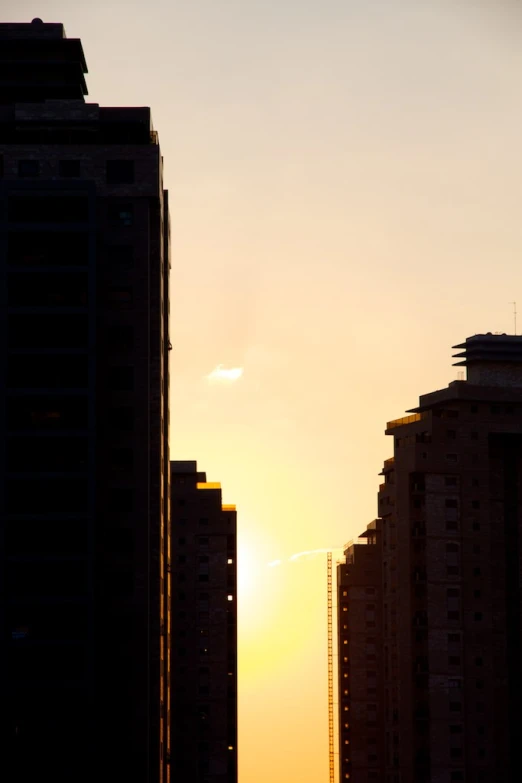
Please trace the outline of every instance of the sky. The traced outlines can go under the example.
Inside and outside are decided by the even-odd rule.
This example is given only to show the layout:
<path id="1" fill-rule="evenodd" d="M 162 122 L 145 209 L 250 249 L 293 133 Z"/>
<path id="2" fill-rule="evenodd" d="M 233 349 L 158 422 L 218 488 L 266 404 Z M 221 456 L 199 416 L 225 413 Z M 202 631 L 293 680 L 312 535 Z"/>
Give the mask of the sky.
<path id="1" fill-rule="evenodd" d="M 38 0 L 0 0 L 1 21 L 62 21 L 69 37 L 81 37 L 89 66 L 89 100 L 106 105 L 151 105 L 165 161 L 165 181 L 170 193 L 173 247 L 171 293 L 172 344 L 171 453 L 174 459 L 196 459 L 211 481 L 222 481 L 225 503 L 237 503 L 239 531 L 240 783 L 328 783 L 325 554 L 288 561 L 294 552 L 342 546 L 376 516 L 377 473 L 393 448 L 384 435 L 385 423 L 416 404 L 418 396 L 458 378 L 450 347 L 476 332 L 513 332 L 512 302 L 518 299 L 522 322 L 520 268 L 522 257 L 522 114 L 520 25 L 522 17 L 518 0 L 143 0 Z"/>

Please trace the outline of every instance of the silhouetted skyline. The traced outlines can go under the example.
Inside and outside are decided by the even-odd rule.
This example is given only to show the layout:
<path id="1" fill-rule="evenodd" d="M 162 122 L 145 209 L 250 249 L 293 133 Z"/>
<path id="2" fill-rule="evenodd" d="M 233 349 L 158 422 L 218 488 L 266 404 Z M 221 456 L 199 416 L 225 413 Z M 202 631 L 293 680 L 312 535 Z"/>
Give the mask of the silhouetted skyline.
<path id="1" fill-rule="evenodd" d="M 192 0 L 81 4 L 63 0 L 6 0 L 1 11 L 5 21 L 64 21 L 69 37 L 82 39 L 89 61 L 89 101 L 105 106 L 151 106 L 165 161 L 164 178 L 173 217 L 171 291 L 176 303 L 171 315 L 172 364 L 176 378 L 170 389 L 173 459 L 195 455 L 241 510 L 239 569 L 240 771 L 249 783 L 325 782 L 327 778 L 327 691 L 317 672 L 326 672 L 324 557 L 286 562 L 291 553 L 325 548 L 355 536 L 374 515 L 375 473 L 387 451 L 381 422 L 399 414 L 421 389 L 437 389 L 447 382 L 447 347 L 460 335 L 512 329 L 512 300 L 519 299 L 521 137 L 519 6 L 515 1 L 466 3 L 365 0 L 249 0 Z M 214 382 L 207 378 L 217 366 L 244 369 L 236 381 Z M 274 559 L 283 561 L 281 568 L 266 568 Z"/>

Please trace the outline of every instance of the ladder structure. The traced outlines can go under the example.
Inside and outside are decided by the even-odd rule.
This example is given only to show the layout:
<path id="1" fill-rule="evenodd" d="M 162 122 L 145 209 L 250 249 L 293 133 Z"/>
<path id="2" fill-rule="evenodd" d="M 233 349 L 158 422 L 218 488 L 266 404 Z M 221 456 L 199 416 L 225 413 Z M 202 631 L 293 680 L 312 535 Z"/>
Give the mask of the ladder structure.
<path id="1" fill-rule="evenodd" d="M 332 552 L 327 552 L 327 616 L 328 638 L 328 715 L 329 737 L 329 783 L 335 783 L 335 763 L 334 740 L 334 683 L 333 660 L 333 608 L 332 585 Z"/>

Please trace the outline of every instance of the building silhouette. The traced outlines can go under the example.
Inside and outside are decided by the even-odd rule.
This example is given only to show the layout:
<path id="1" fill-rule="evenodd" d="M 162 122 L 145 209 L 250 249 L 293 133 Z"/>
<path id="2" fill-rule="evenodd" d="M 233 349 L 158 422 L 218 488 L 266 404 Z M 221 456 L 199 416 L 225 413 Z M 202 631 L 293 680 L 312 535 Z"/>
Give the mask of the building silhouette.
<path id="1" fill-rule="evenodd" d="M 237 783 L 237 641 L 236 516 L 235 506 L 222 505 L 220 484 L 207 482 L 205 473 L 198 471 L 196 462 L 171 462 L 172 574 L 172 722 L 172 746 L 171 765 L 172 779 L 194 783 Z"/>
<path id="2" fill-rule="evenodd" d="M 31 24 L 0 24 L 0 442 L 0 687 L 1 775 L 4 780 L 105 781 L 164 783 L 169 779 L 169 533 L 168 285 L 169 269 L 168 199 L 162 183 L 162 159 L 149 108 L 104 108 L 86 101 L 86 64 L 80 40 L 66 38 L 63 26 L 34 20 Z"/>
<path id="3" fill-rule="evenodd" d="M 386 431 L 394 439 L 394 456 L 384 464 L 375 532 L 365 531 L 367 545 L 362 540 L 347 549 L 347 562 L 338 566 L 339 594 L 340 779 L 358 783 L 375 779 L 393 783 L 451 783 L 455 781 L 508 783 L 521 778 L 522 725 L 519 715 L 522 693 L 521 616 L 522 524 L 522 336 L 476 335 L 457 347 L 457 364 L 467 368 L 467 380 L 450 383 L 449 387 L 421 396 L 419 405 L 405 417 L 388 423 Z M 376 673 L 372 680 L 372 708 L 368 708 L 370 694 L 363 684 L 371 665 Z"/>
<path id="4" fill-rule="evenodd" d="M 377 519 L 370 523 L 357 541 L 348 543 L 345 548 L 345 562 L 337 566 L 338 612 L 338 659 L 339 693 L 338 703 L 339 715 L 339 763 L 343 780 L 383 781 L 383 739 L 381 727 L 382 663 L 382 633 L 381 544 L 381 520 Z"/>

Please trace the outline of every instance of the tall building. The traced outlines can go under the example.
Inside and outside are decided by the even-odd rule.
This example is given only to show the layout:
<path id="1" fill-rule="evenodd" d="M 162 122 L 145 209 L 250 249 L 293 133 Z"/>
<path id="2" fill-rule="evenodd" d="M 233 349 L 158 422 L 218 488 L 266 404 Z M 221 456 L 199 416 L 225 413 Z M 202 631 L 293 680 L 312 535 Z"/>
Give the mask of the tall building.
<path id="1" fill-rule="evenodd" d="M 381 540 L 380 569 L 373 587 L 382 593 L 382 633 L 381 637 L 383 689 L 376 700 L 383 746 L 385 783 L 491 783 L 507 783 L 521 778 L 522 723 L 519 714 L 522 697 L 522 628 L 521 605 L 522 528 L 522 336 L 476 335 L 457 347 L 458 365 L 467 367 L 467 380 L 450 383 L 449 387 L 421 396 L 419 404 L 408 416 L 388 423 L 386 432 L 394 438 L 394 457 L 385 462 L 379 496 Z M 354 783 L 371 779 L 369 767 L 355 771 L 356 746 L 349 747 L 354 766 L 343 773 Z M 355 613 L 347 622 L 352 634 L 362 633 L 361 620 Z M 365 731 L 356 712 L 350 719 L 353 733 Z"/>
<path id="2" fill-rule="evenodd" d="M 29 781 L 41 776 L 57 782 L 107 780 L 165 783 L 169 778 L 169 555 L 169 344 L 168 321 L 169 233 L 168 200 L 162 181 L 162 159 L 149 108 L 104 108 L 86 101 L 86 64 L 80 40 L 66 38 L 63 26 L 34 20 L 31 24 L 0 24 L 0 440 L 0 656 L 1 774 L 6 780 Z"/>
<path id="3" fill-rule="evenodd" d="M 380 575 L 381 571 L 381 519 L 371 522 L 356 542 L 352 541 L 345 546 L 344 562 L 337 565 L 338 648 L 339 697 L 338 702 L 339 718 L 339 767 L 341 780 L 383 781 L 383 740 L 380 725 L 382 718 L 382 595 Z"/>
<path id="4" fill-rule="evenodd" d="M 206 482 L 206 475 L 198 470 L 196 462 L 171 462 L 172 576 L 172 707 L 171 711 L 172 739 L 171 771 L 173 781 L 189 781 L 193 783 L 237 783 L 237 642 L 236 513 L 235 506 L 223 505 L 220 484 Z"/>

